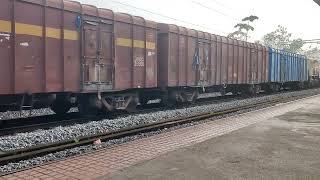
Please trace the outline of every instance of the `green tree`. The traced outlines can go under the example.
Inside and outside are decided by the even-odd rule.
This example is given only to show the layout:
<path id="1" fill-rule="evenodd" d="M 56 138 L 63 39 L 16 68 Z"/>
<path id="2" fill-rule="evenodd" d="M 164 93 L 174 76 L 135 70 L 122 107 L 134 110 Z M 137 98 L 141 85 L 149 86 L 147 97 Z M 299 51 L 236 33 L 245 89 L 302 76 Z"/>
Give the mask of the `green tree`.
<path id="1" fill-rule="evenodd" d="M 265 45 L 268 46 L 278 49 L 280 49 L 288 51 L 295 53 L 300 53 L 302 52 L 302 48 L 304 45 L 305 44 L 303 40 L 301 39 L 300 38 L 291 40 L 292 34 L 288 32 L 288 30 L 287 28 L 280 25 L 278 25 L 278 27 L 276 30 L 265 35 L 262 40 Z"/>
<path id="2" fill-rule="evenodd" d="M 289 50 L 291 52 L 301 53 L 303 52 L 302 47 L 304 46 L 305 42 L 300 38 L 296 39 L 295 39 L 290 42 L 289 43 L 289 48 L 286 50 Z"/>
<path id="3" fill-rule="evenodd" d="M 254 31 L 254 27 L 249 24 L 254 21 L 260 19 L 256 16 L 252 15 L 247 17 L 246 17 L 242 19 L 242 21 L 234 26 L 234 28 L 237 28 L 237 30 L 229 34 L 228 37 L 231 38 L 241 40 L 245 40 L 246 42 L 249 36 L 249 32 L 251 31 Z"/>

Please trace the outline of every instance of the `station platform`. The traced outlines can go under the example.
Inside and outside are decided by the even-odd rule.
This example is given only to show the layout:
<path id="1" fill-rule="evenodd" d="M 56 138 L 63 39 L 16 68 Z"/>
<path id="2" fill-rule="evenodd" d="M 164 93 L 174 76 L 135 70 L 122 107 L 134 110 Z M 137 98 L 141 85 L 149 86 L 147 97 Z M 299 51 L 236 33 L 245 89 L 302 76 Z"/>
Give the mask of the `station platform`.
<path id="1" fill-rule="evenodd" d="M 106 149 L 41 166 L 2 177 L 0 179 L 84 179 L 113 180 L 128 179 L 132 180 L 185 179 L 282 179 L 320 179 L 320 95 L 307 98 L 231 117 L 225 118 L 148 137 Z"/>

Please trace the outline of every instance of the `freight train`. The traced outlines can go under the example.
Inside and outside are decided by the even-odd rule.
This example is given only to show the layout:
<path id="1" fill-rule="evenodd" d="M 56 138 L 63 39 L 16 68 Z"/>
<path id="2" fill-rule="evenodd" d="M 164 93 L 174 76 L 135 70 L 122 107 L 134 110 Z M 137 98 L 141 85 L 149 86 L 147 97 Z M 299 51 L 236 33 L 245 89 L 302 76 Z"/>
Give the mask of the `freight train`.
<path id="1" fill-rule="evenodd" d="M 72 106 L 78 106 L 81 113 L 86 114 L 93 114 L 118 110 L 134 111 L 138 103 L 145 104 L 150 100 L 159 99 L 166 104 L 194 102 L 200 93 L 219 92 L 224 95 L 229 92 L 243 94 L 254 94 L 263 91 L 278 91 L 284 88 L 302 88 L 307 86 L 309 82 L 308 67 L 308 59 L 304 56 L 270 48 L 258 44 L 240 41 L 217 35 L 177 26 L 149 21 L 143 18 L 123 13 L 116 13 L 107 9 L 101 9 L 94 6 L 81 4 L 77 2 L 62 0 L 1 0 L 0 7 L 0 111 L 19 110 L 49 107 L 57 114 L 65 114 Z"/>

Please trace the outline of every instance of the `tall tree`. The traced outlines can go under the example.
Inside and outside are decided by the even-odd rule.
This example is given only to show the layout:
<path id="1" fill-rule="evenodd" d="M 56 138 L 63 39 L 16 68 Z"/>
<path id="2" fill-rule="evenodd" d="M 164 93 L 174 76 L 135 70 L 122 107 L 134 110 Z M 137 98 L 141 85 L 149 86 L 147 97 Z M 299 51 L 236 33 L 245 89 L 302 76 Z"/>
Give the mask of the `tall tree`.
<path id="1" fill-rule="evenodd" d="M 296 39 L 295 39 L 290 42 L 289 43 L 289 48 L 286 50 L 289 50 L 291 52 L 301 53 L 303 52 L 302 47 L 304 46 L 305 42 L 300 38 Z"/>
<path id="2" fill-rule="evenodd" d="M 304 44 L 304 41 L 301 39 L 300 38 L 291 40 L 292 34 L 288 32 L 288 30 L 287 28 L 280 25 L 278 25 L 278 28 L 274 31 L 267 34 L 263 37 L 263 41 L 266 46 L 269 46 L 278 49 L 286 50 L 292 52 L 297 53 L 302 52 L 302 48 Z"/>
<path id="3" fill-rule="evenodd" d="M 248 41 L 247 40 L 249 36 L 249 32 L 251 31 L 254 31 L 254 27 L 249 24 L 252 23 L 252 22 L 259 19 L 257 16 L 252 15 L 247 17 L 246 17 L 242 19 L 242 21 L 234 26 L 234 28 L 237 28 L 237 30 L 233 32 L 228 35 L 229 38 L 233 38 L 235 39 Z"/>

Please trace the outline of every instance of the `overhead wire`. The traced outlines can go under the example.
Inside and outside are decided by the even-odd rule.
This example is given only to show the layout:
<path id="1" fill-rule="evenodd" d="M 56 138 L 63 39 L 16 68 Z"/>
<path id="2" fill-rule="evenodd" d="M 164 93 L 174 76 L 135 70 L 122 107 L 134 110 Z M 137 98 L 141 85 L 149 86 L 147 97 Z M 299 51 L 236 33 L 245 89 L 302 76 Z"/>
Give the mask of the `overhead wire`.
<path id="1" fill-rule="evenodd" d="M 231 8 L 231 7 L 223 3 L 218 1 L 219 0 L 210 0 L 210 2 L 212 2 L 220 6 L 221 7 L 222 7 L 229 10 L 233 12 L 237 9 L 233 8 Z M 248 10 L 244 10 L 244 9 L 241 11 L 246 11 Z M 239 9 L 239 7 L 236 8 Z"/>
<path id="2" fill-rule="evenodd" d="M 114 3 L 120 4 L 124 6 L 129 7 L 146 12 L 152 14 L 169 19 L 173 20 L 177 22 L 181 22 L 182 23 L 187 24 L 198 27 L 205 28 L 205 29 L 213 31 L 218 32 L 225 34 L 229 34 L 228 33 L 221 30 L 211 28 L 201 25 L 193 23 L 183 20 L 175 18 L 165 15 L 159 13 L 153 12 L 149 10 L 138 7 L 128 4 L 124 3 L 114 0 L 108 0 Z"/>
<path id="3" fill-rule="evenodd" d="M 209 10 L 224 16 L 227 17 L 236 21 L 241 21 L 241 20 L 235 17 L 225 13 L 213 8 L 203 4 L 193 0 L 191 2 L 195 4 L 197 4 L 197 5 Z"/>
<path id="4" fill-rule="evenodd" d="M 307 40 L 301 40 L 301 42 L 306 43 L 320 43 L 320 39 L 311 39 Z M 288 41 L 287 43 L 291 43 L 295 41 L 293 39 L 292 41 Z"/>
<path id="5" fill-rule="evenodd" d="M 210 0 L 210 1 L 215 3 L 219 5 L 220 6 L 233 11 L 235 9 L 233 9 L 226 5 L 222 3 L 217 1 L 218 0 Z"/>
<path id="6" fill-rule="evenodd" d="M 301 41 L 307 42 L 320 41 L 320 39 L 312 39 L 308 40 L 303 40 Z"/>

